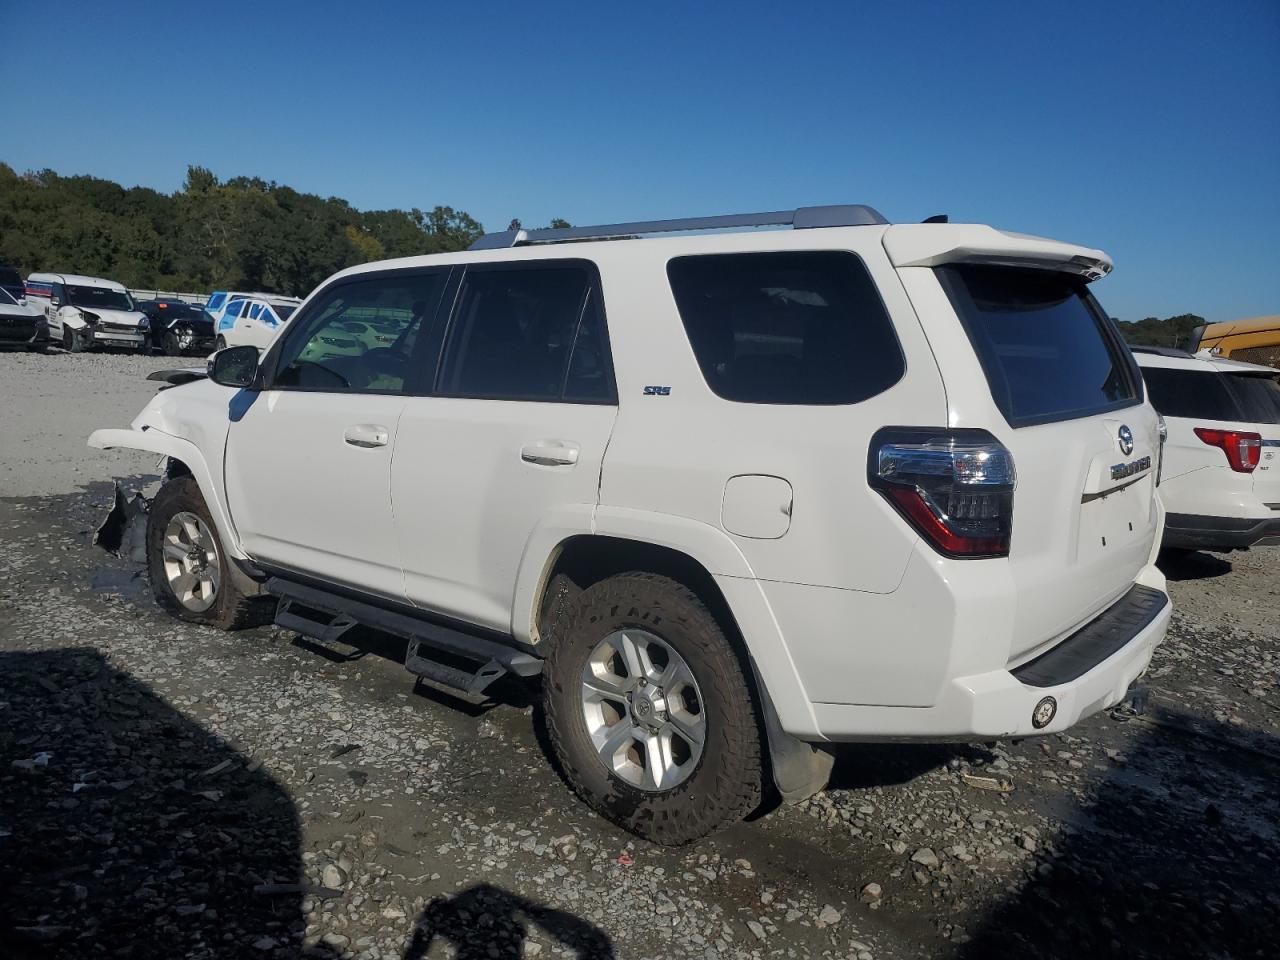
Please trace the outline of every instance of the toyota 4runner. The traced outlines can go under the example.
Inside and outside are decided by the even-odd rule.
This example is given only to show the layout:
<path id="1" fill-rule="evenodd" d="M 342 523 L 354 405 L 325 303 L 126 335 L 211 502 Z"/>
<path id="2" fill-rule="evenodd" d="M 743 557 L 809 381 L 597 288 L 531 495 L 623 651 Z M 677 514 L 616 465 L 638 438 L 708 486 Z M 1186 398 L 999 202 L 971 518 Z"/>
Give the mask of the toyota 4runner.
<path id="1" fill-rule="evenodd" d="M 266 619 L 327 640 L 360 623 L 404 637 L 409 670 L 473 698 L 501 675 L 540 676 L 550 739 L 569 785 L 605 817 L 659 843 L 685 843 L 748 814 L 772 784 L 784 800 L 799 800 L 825 785 L 830 742 L 1001 738 L 1054 733 L 1122 699 L 1162 638 L 1171 613 L 1163 577 L 1153 564 L 1164 516 L 1155 489 L 1160 430 L 1133 359 L 1088 287 L 1112 268 L 1103 252 L 974 225 L 888 223 L 870 207 L 842 206 L 728 217 L 488 234 L 466 252 L 371 263 L 345 270 L 319 286 L 264 354 L 247 345 L 215 353 L 205 376 L 179 371 L 128 428 L 95 431 L 91 446 L 135 448 L 167 456 L 166 478 L 149 511 L 149 571 L 157 602 L 184 620 L 231 629 Z"/>

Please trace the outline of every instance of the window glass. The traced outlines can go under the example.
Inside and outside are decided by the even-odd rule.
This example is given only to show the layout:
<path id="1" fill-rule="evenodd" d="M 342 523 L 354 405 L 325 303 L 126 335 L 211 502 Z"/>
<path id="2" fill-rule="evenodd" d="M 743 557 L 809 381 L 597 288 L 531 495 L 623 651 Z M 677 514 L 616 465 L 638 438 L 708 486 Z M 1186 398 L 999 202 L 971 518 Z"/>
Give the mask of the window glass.
<path id="1" fill-rule="evenodd" d="M 1223 376 L 1241 411 L 1240 419 L 1247 422 L 1265 424 L 1280 424 L 1280 384 L 1274 376 L 1262 374 L 1233 374 Z"/>
<path id="2" fill-rule="evenodd" d="M 1139 402 L 1141 385 L 1133 361 L 1090 296 L 1081 277 L 1049 270 L 959 263 L 938 269 L 939 275 L 976 351 L 996 404 L 1012 427 L 1087 416 Z"/>
<path id="3" fill-rule="evenodd" d="M 79 286 L 67 285 L 66 290 L 66 303 L 91 310 L 95 308 L 126 311 L 134 309 L 133 301 L 127 292 L 101 287 Z"/>
<path id="4" fill-rule="evenodd" d="M 258 320 L 261 315 L 263 310 L 263 305 L 255 303 L 251 305 L 248 315 L 251 320 Z"/>
<path id="5" fill-rule="evenodd" d="M 671 260 L 667 273 L 691 346 L 708 385 L 719 396 L 739 402 L 782 404 L 847 404 L 860 402 L 886 390 L 904 375 L 904 360 L 890 319 L 863 262 L 851 253 L 832 251 L 687 256 Z"/>
<path id="6" fill-rule="evenodd" d="M 288 320 L 296 309 L 296 305 L 288 304 L 275 304 L 270 307 L 281 322 Z"/>
<path id="7" fill-rule="evenodd" d="M 1234 421 L 1239 419 L 1239 410 L 1222 376 L 1208 369 L 1202 371 L 1153 367 L 1143 367 L 1142 374 L 1148 389 L 1151 402 L 1155 409 L 1164 416 L 1219 421 Z"/>
<path id="8" fill-rule="evenodd" d="M 449 271 L 434 271 L 430 273 L 399 273 L 346 283 L 321 296 L 303 319 L 301 326 L 290 327 L 290 335 L 282 350 L 275 386 L 335 392 L 363 392 L 396 393 L 404 390 L 412 369 L 412 355 L 424 322 L 431 323 Z"/>
<path id="9" fill-rule="evenodd" d="M 591 273 L 583 266 L 558 263 L 506 269 L 472 269 L 466 274 L 447 342 L 441 392 L 450 395 L 501 399 L 556 400 L 562 399 L 611 400 L 613 389 L 603 322 L 590 289 Z M 587 327 L 579 349 L 573 348 L 580 322 Z"/>

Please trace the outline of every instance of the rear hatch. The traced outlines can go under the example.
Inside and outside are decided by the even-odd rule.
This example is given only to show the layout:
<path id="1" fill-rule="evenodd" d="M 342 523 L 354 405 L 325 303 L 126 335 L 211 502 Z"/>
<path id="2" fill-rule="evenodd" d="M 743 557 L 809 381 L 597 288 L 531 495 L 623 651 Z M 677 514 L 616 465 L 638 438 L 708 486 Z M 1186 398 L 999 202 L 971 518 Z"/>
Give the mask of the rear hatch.
<path id="1" fill-rule="evenodd" d="M 1253 491 L 1262 502 L 1280 510 L 1280 381 L 1280 375 L 1267 371 L 1232 371 L 1224 373 L 1224 378 L 1240 412 L 1239 418 L 1240 428 L 1255 431 L 1260 435 L 1262 444 L 1257 468 L 1253 472 Z"/>
<path id="2" fill-rule="evenodd" d="M 1149 559 L 1160 521 L 1154 493 L 1159 440 L 1157 414 L 1144 400 L 1141 375 L 1116 329 L 1090 293 L 1085 274 L 1005 262 L 942 263 L 934 270 L 970 341 L 1000 417 L 972 401 L 973 389 L 948 390 L 953 426 L 986 426 L 1012 452 L 1017 476 L 1008 564 L 1018 590 L 1010 662 L 1025 660 L 1073 630 L 1123 595 Z"/>

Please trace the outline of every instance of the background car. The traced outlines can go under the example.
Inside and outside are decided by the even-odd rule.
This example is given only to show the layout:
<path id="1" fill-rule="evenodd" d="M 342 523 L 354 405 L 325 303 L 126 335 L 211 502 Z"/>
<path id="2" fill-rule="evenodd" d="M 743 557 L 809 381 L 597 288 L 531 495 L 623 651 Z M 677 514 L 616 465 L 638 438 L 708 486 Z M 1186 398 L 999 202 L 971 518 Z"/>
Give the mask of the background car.
<path id="1" fill-rule="evenodd" d="M 1260 544 L 1280 544 L 1280 371 L 1264 366 L 1192 355 L 1169 348 L 1134 348 L 1153 405 L 1164 417 L 1168 435 L 1163 448 L 1159 487 L 1167 512 L 1164 546 L 1171 549 L 1241 549 Z"/>
<path id="2" fill-rule="evenodd" d="M 152 300 L 137 302 L 137 309 L 145 314 L 151 322 L 151 346 L 167 355 L 206 354 L 212 350 L 214 343 L 214 322 L 201 305 L 187 302 L 175 297 L 159 297 Z"/>
<path id="3" fill-rule="evenodd" d="M 14 301 L 23 299 L 25 290 L 24 282 L 17 268 L 7 265 L 0 265 L 0 288 L 7 292 Z"/>
<path id="4" fill-rule="evenodd" d="M 0 286 L 0 344 L 9 345 L 23 344 L 32 346 L 47 339 L 48 333 L 48 326 L 42 311 L 28 304 L 25 298 L 15 298 L 9 292 L 7 287 Z"/>
<path id="5" fill-rule="evenodd" d="M 206 304 L 206 310 L 213 319 L 215 326 L 217 350 L 228 346 L 251 345 L 263 349 L 271 342 L 302 301 L 298 298 L 266 293 L 214 291 Z"/>

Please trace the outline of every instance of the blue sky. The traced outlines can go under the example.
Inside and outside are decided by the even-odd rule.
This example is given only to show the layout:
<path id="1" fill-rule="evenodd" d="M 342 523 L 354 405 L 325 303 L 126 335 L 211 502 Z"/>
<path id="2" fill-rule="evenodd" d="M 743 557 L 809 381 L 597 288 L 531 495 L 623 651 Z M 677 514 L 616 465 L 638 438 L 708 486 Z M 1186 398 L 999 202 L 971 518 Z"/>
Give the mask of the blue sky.
<path id="1" fill-rule="evenodd" d="M 1280 1 L 1266 0 L 1092 4 L 978 2 L 701 4 L 322 2 L 119 3 L 4 0 L 6 33 L 25 38 L 0 58 L 0 103 L 17 122 L 0 129 L 0 159 L 19 170 L 49 168 L 173 191 L 190 163 L 210 167 L 218 176 L 255 175 L 369 208 L 452 205 L 501 230 L 513 215 L 534 226 L 558 216 L 580 223 L 787 208 L 818 203 L 870 202 L 892 220 L 913 221 L 938 213 L 1105 248 L 1118 268 L 1096 291 L 1111 313 L 1125 319 L 1192 311 L 1216 320 L 1280 312 Z"/>

